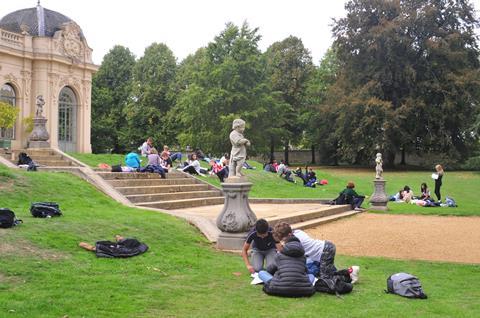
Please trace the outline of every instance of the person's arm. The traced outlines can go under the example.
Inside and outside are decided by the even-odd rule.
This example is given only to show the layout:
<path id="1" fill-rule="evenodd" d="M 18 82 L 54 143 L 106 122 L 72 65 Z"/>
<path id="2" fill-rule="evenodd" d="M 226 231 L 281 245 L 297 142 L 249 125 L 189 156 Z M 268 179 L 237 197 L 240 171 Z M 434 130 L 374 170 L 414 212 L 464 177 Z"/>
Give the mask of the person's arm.
<path id="1" fill-rule="evenodd" d="M 247 268 L 249 272 L 253 274 L 255 271 L 253 267 L 250 263 L 248 257 L 248 251 L 250 247 L 250 244 L 246 242 L 245 242 L 242 249 L 242 257 Z"/>

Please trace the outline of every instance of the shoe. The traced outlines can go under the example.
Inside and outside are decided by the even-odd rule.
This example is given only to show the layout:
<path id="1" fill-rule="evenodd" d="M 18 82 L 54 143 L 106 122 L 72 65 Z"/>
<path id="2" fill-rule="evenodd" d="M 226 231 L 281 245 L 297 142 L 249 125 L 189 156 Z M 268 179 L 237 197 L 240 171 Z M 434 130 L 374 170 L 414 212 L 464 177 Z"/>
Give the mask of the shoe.
<path id="1" fill-rule="evenodd" d="M 358 207 L 353 209 L 356 211 L 362 212 L 365 210 L 362 208 Z"/>
<path id="2" fill-rule="evenodd" d="M 352 282 L 350 283 L 354 284 L 358 281 L 359 277 L 360 266 L 352 266 L 347 270 L 349 270 L 350 276 L 350 277 L 352 280 Z"/>

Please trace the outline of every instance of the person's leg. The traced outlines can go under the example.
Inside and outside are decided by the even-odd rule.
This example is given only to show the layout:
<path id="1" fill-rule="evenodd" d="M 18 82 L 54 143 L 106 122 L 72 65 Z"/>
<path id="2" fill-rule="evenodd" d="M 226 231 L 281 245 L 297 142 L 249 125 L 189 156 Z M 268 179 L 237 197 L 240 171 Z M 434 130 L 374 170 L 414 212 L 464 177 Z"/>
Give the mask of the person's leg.
<path id="1" fill-rule="evenodd" d="M 258 273 L 259 278 L 265 283 L 266 283 L 272 279 L 274 277 L 268 272 L 263 270 Z"/>
<path id="2" fill-rule="evenodd" d="M 170 157 L 171 161 L 174 162 L 175 160 L 179 160 L 181 163 L 182 155 L 181 153 L 173 153 Z"/>
<path id="3" fill-rule="evenodd" d="M 263 252 L 255 248 L 253 248 L 251 254 L 251 263 L 256 273 L 263 269 L 263 267 L 265 256 Z"/>
<path id="4" fill-rule="evenodd" d="M 438 201 L 442 201 L 441 200 L 440 185 L 436 183 L 435 186 L 435 191 L 434 191 Z"/>
<path id="5" fill-rule="evenodd" d="M 194 167 L 189 165 L 183 169 L 183 171 L 194 175 L 198 174 Z"/>
<path id="6" fill-rule="evenodd" d="M 325 243 L 320 262 L 320 269 L 319 276 L 322 277 L 331 277 L 336 270 L 334 263 L 335 256 L 336 252 L 336 248 L 334 244 L 333 243 L 329 241 L 325 241 Z"/>
<path id="7" fill-rule="evenodd" d="M 364 198 L 359 197 L 355 197 L 353 200 L 354 204 L 354 208 L 360 208 L 364 200 Z"/>
<path id="8" fill-rule="evenodd" d="M 313 286 L 315 281 L 315 276 L 311 274 L 307 274 L 310 281 Z"/>
<path id="9" fill-rule="evenodd" d="M 90 244 L 85 242 L 81 242 L 80 244 L 79 242 L 79 247 L 83 248 L 89 251 L 94 251 L 96 250 L 95 246 L 94 246 Z"/>
<path id="10" fill-rule="evenodd" d="M 268 268 L 268 266 L 274 264 L 275 262 L 275 258 L 277 253 L 275 248 L 271 248 L 273 249 L 266 250 L 264 256 L 265 254 L 265 268 Z"/>
<path id="11" fill-rule="evenodd" d="M 220 180 L 221 183 L 223 183 L 225 178 L 227 174 L 227 169 L 225 168 L 217 172 L 217 175 Z"/>

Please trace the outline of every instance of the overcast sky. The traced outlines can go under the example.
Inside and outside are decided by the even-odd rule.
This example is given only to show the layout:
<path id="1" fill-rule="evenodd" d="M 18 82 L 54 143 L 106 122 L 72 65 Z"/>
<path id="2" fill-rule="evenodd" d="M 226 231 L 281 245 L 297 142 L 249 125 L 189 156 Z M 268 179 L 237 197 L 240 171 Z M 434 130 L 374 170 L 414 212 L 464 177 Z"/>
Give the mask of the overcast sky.
<path id="1" fill-rule="evenodd" d="M 274 42 L 282 40 L 291 35 L 301 38 L 306 48 L 310 50 L 316 65 L 332 42 L 331 31 L 332 18 L 343 17 L 345 0 L 167 0 L 41 0 L 41 5 L 45 8 L 59 12 L 74 20 L 81 27 L 89 45 L 93 50 L 93 59 L 96 64 L 101 64 L 104 55 L 115 45 L 119 44 L 127 47 L 138 57 L 142 56 L 145 48 L 154 42 L 164 43 L 173 51 L 179 62 L 189 54 L 193 53 L 199 48 L 206 45 L 223 30 L 227 21 L 240 25 L 246 20 L 252 28 L 258 27 L 261 35 L 260 49 L 263 51 Z M 0 17 L 17 10 L 36 6 L 37 0 L 1 0 Z M 480 0 L 472 0 L 476 9 L 480 9 Z"/>

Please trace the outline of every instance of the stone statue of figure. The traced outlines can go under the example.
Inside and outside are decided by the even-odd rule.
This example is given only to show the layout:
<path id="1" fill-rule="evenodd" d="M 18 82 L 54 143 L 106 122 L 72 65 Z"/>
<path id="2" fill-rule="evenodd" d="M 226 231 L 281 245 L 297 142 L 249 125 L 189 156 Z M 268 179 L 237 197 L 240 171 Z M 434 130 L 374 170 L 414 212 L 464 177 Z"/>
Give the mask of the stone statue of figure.
<path id="1" fill-rule="evenodd" d="M 382 167 L 383 164 L 382 155 L 381 153 L 378 153 L 377 152 L 375 161 L 376 165 L 376 179 L 382 179 L 383 168 Z"/>
<path id="2" fill-rule="evenodd" d="M 230 158 L 229 173 L 229 177 L 235 176 L 239 177 L 242 176 L 241 171 L 246 158 L 246 146 L 250 146 L 250 141 L 243 137 L 243 133 L 245 129 L 245 121 L 241 119 L 234 119 L 232 126 L 232 131 L 230 134 L 230 139 L 232 146 Z"/>
<path id="3" fill-rule="evenodd" d="M 42 116 L 43 112 L 43 107 L 45 104 L 45 102 L 42 95 L 38 95 L 36 99 L 36 107 L 37 105 L 36 113 L 36 117 L 44 117 Z"/>

